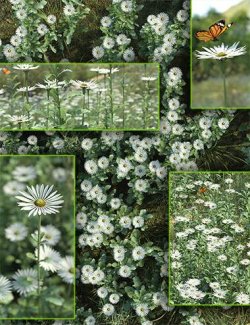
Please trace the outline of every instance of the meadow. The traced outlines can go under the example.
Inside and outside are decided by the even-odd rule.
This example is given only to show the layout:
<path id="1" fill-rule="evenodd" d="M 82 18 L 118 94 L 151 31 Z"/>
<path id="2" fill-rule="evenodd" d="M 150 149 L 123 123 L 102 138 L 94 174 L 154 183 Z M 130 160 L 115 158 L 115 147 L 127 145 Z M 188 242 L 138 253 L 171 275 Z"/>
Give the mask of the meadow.
<path id="1" fill-rule="evenodd" d="M 226 173 L 196 172 L 198 173 L 170 173 L 170 231 L 170 247 L 169 254 L 170 258 L 169 299 L 170 305 L 250 305 L 250 289 L 248 283 L 250 259 L 249 227 L 250 207 L 249 195 L 250 185 L 250 176 L 249 172 L 235 173 L 224 172 Z"/>
<path id="2" fill-rule="evenodd" d="M 0 190 L 1 198 L 0 205 L 1 215 L 6 216 L 0 219 L 0 237 L 1 241 L 0 256 L 1 261 L 0 268 L 0 319 L 65 318 L 74 318 L 74 287 L 75 277 L 74 254 L 75 250 L 74 243 L 74 208 L 73 204 L 74 194 L 74 177 L 73 158 L 64 156 L 0 156 Z"/>
<path id="3" fill-rule="evenodd" d="M 59 129 L 63 130 L 86 129 L 149 130 L 156 130 L 159 126 L 159 68 L 157 64 L 80 64 L 45 64 L 41 65 L 29 64 L 3 65 L 0 77 L 0 100 L 1 106 L 0 113 L 1 119 L 0 128 L 11 130 L 49 130 Z"/>

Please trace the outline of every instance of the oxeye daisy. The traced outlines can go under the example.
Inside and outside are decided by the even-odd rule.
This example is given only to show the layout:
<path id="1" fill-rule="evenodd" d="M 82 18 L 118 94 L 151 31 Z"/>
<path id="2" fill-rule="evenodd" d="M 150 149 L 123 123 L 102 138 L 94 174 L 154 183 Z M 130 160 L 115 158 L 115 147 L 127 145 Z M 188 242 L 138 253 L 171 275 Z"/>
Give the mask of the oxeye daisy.
<path id="1" fill-rule="evenodd" d="M 53 185 L 49 186 L 49 185 L 44 186 L 42 183 L 42 185 L 30 186 L 32 187 L 27 186 L 27 192 L 21 191 L 18 193 L 22 194 L 15 197 L 19 200 L 18 204 L 22 210 L 30 211 L 28 216 L 34 215 L 32 216 L 40 215 L 53 214 L 57 213 L 59 208 L 61 208 L 64 201 L 62 198 L 62 196 L 55 191 L 52 192 L 53 188 Z"/>
<path id="2" fill-rule="evenodd" d="M 27 232 L 28 234 L 27 227 L 21 223 L 15 223 L 9 226 L 9 227 L 5 229 L 5 234 L 6 238 L 13 242 L 21 241 L 27 237 Z"/>
<path id="3" fill-rule="evenodd" d="M 0 276 L 0 302 L 1 302 L 5 301 L 7 297 L 11 292 L 11 282 L 5 277 L 1 275 Z"/>
<path id="4" fill-rule="evenodd" d="M 37 272 L 36 270 L 32 269 L 25 269 L 23 270 L 19 270 L 14 274 L 13 279 L 14 279 L 13 284 L 13 289 L 19 293 L 20 295 L 24 295 L 25 296 L 32 292 L 36 291 L 38 287 Z"/>
<path id="5" fill-rule="evenodd" d="M 61 258 L 59 253 L 50 247 L 46 245 L 41 245 L 40 248 L 40 265 L 43 269 L 48 271 L 55 272 L 60 269 L 60 264 Z M 35 251 L 35 255 L 38 259 L 38 255 L 39 251 L 37 248 Z"/>
<path id="6" fill-rule="evenodd" d="M 199 59 L 213 59 L 220 60 L 227 59 L 246 54 L 246 48 L 245 46 L 241 47 L 238 47 L 239 43 L 240 42 L 235 42 L 232 46 L 224 45 L 224 43 L 218 46 L 215 46 L 211 48 L 203 47 L 204 51 L 196 51 L 196 57 Z"/>
<path id="7" fill-rule="evenodd" d="M 63 257 L 59 263 L 59 266 L 58 275 L 62 278 L 64 282 L 71 284 L 73 283 L 74 279 L 75 268 L 74 265 L 74 258 L 71 256 L 66 256 L 64 259 Z"/>

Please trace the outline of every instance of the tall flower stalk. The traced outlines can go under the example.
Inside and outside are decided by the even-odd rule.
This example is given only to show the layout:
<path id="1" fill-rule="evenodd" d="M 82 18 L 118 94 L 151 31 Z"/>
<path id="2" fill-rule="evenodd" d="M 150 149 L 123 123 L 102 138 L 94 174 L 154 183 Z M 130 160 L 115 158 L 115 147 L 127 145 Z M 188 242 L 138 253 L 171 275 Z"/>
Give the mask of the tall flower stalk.
<path id="1" fill-rule="evenodd" d="M 35 70 L 39 68 L 39 66 L 37 66 L 30 64 L 18 64 L 14 66 L 13 69 L 18 70 L 23 72 L 24 76 L 24 87 L 17 90 L 19 92 L 23 92 L 25 95 L 26 104 L 24 104 L 24 108 L 25 112 L 22 113 L 27 113 L 28 120 L 30 120 L 30 110 L 29 91 L 35 90 L 34 89 L 37 87 L 29 87 L 29 73 L 31 70 Z"/>
<path id="2" fill-rule="evenodd" d="M 221 66 L 220 66 L 222 74 L 223 83 L 224 103 L 224 107 L 229 107 L 227 92 L 226 70 L 226 60 L 229 59 L 246 54 L 246 48 L 245 46 L 241 47 L 238 47 L 239 43 L 238 41 L 231 46 L 226 45 L 225 46 L 223 42 L 221 45 L 210 48 L 203 47 L 204 51 L 196 51 L 195 55 L 199 59 L 212 59 L 221 61 Z"/>
<path id="3" fill-rule="evenodd" d="M 27 185 L 27 191 L 19 191 L 20 195 L 15 197 L 19 200 L 18 204 L 21 208 L 21 210 L 29 211 L 28 217 L 33 216 L 38 216 L 38 229 L 37 236 L 36 240 L 37 244 L 35 255 L 37 263 L 37 293 L 39 309 L 40 312 L 41 280 L 41 252 L 42 240 L 41 235 L 42 219 L 42 215 L 53 214 L 57 213 L 62 206 L 64 202 L 61 195 L 56 191 L 52 192 L 53 186 L 45 185 L 47 186 L 42 185 L 38 185 L 29 187 Z"/>

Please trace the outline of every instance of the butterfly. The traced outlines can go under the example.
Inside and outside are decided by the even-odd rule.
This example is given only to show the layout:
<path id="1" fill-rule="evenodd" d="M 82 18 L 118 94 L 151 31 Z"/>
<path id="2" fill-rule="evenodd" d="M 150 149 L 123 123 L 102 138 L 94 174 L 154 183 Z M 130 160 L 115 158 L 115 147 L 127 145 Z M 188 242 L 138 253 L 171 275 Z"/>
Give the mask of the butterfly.
<path id="1" fill-rule="evenodd" d="M 7 68 L 0 68 L 0 70 L 3 74 L 7 75 L 11 74 L 11 71 Z"/>
<path id="2" fill-rule="evenodd" d="M 219 36 L 223 33 L 234 24 L 233 23 L 232 21 L 231 23 L 226 25 L 225 22 L 225 20 L 220 20 L 214 24 L 210 26 L 208 31 L 204 30 L 199 31 L 195 33 L 195 37 L 201 41 L 207 42 L 210 41 L 216 41 L 218 36 Z"/>
<path id="3" fill-rule="evenodd" d="M 198 191 L 199 194 L 204 194 L 207 190 L 207 188 L 205 187 L 201 187 Z"/>

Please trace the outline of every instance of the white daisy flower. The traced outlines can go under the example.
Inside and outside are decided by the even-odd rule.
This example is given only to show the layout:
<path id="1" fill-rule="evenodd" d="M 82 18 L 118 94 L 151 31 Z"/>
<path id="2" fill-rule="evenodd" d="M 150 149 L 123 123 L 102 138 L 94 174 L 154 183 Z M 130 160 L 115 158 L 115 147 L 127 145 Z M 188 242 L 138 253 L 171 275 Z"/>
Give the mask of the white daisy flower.
<path id="1" fill-rule="evenodd" d="M 24 9 L 22 8 L 16 11 L 16 17 L 20 20 L 24 20 L 27 16 L 27 11 Z"/>
<path id="2" fill-rule="evenodd" d="M 18 64 L 12 67 L 14 68 L 12 69 L 24 71 L 35 70 L 39 68 L 39 66 L 30 64 Z"/>
<path id="3" fill-rule="evenodd" d="M 71 284 L 74 282 L 74 271 L 75 273 L 74 258 L 71 256 L 66 256 L 66 257 L 61 259 L 59 263 L 59 269 L 57 273 L 62 278 L 64 282 Z"/>
<path id="4" fill-rule="evenodd" d="M 32 145 L 36 145 L 38 140 L 36 136 L 34 135 L 30 135 L 27 139 L 28 144 Z"/>
<path id="5" fill-rule="evenodd" d="M 0 302 L 4 302 L 6 300 L 7 296 L 9 296 L 11 292 L 11 282 L 5 277 L 1 275 L 0 276 Z"/>
<path id="6" fill-rule="evenodd" d="M 129 48 L 125 50 L 123 54 L 123 57 L 126 62 L 130 62 L 134 61 L 135 57 L 135 53 L 133 49 L 134 48 Z"/>
<path id="7" fill-rule="evenodd" d="M 106 298 L 108 294 L 108 290 L 104 287 L 100 287 L 99 289 L 98 287 L 97 294 L 98 296 L 103 299 Z"/>
<path id="8" fill-rule="evenodd" d="M 36 169 L 32 166 L 17 166 L 12 173 L 14 179 L 20 182 L 26 182 L 34 180 L 37 176 Z"/>
<path id="9" fill-rule="evenodd" d="M 57 19 L 55 15 L 49 15 L 47 18 L 47 20 L 48 24 L 52 24 L 51 25 L 56 23 Z"/>
<path id="10" fill-rule="evenodd" d="M 137 305 L 135 310 L 137 315 L 141 317 L 145 317 L 149 312 L 149 308 L 147 304 L 143 303 Z"/>
<path id="11" fill-rule="evenodd" d="M 67 4 L 69 5 L 65 5 L 63 9 L 65 16 L 71 16 L 75 14 L 76 13 L 76 9 L 75 8 L 72 4 Z"/>
<path id="12" fill-rule="evenodd" d="M 108 16 L 104 16 L 101 20 L 101 24 L 102 26 L 108 28 L 106 27 L 110 27 L 112 23 L 112 19 Z"/>
<path id="13" fill-rule="evenodd" d="M 31 269 L 27 269 L 19 270 L 14 274 L 13 279 L 14 279 L 13 284 L 13 289 L 19 293 L 21 295 L 27 296 L 30 293 L 36 291 L 38 287 L 37 272 L 36 270 L 29 268 Z"/>
<path id="14" fill-rule="evenodd" d="M 228 119 L 226 118 L 222 118 L 218 120 L 218 125 L 220 129 L 224 130 L 228 128 L 230 123 Z"/>
<path id="15" fill-rule="evenodd" d="M 139 246 L 135 247 L 132 251 L 132 256 L 135 262 L 136 261 L 143 260 L 146 254 L 145 249 L 143 247 Z"/>
<path id="16" fill-rule="evenodd" d="M 105 52 L 103 47 L 101 46 L 97 46 L 93 48 L 92 53 L 93 57 L 98 60 L 102 58 L 104 56 Z"/>
<path id="17" fill-rule="evenodd" d="M 196 51 L 196 57 L 199 59 L 211 59 L 220 60 L 227 59 L 246 54 L 246 46 L 240 47 L 238 47 L 239 43 L 240 42 L 237 42 L 230 46 L 222 44 L 218 46 L 210 47 L 212 48 L 203 47 L 204 51 Z"/>
<path id="18" fill-rule="evenodd" d="M 132 1 L 122 1 L 121 5 L 121 9 L 122 11 L 127 13 L 131 12 L 133 8 L 133 4 Z"/>
<path id="19" fill-rule="evenodd" d="M 5 229 L 5 234 L 6 238 L 13 242 L 16 242 L 21 241 L 27 237 L 28 231 L 26 226 L 21 223 L 15 223 L 9 226 L 9 227 Z"/>
<path id="20" fill-rule="evenodd" d="M 58 213 L 58 209 L 62 207 L 63 200 L 61 195 L 57 193 L 57 191 L 52 192 L 54 186 L 46 186 L 42 185 L 38 185 L 29 187 L 27 185 L 27 192 L 22 191 L 18 192 L 22 195 L 16 196 L 16 198 L 21 201 L 17 203 L 19 207 L 20 205 L 21 210 L 30 211 L 28 216 L 34 215 L 32 216 L 40 215 L 53 214 Z"/>
<path id="21" fill-rule="evenodd" d="M 177 16 L 176 16 L 178 21 L 183 22 L 185 22 L 188 18 L 189 16 L 188 11 L 184 10 L 180 10 L 177 12 Z"/>
<path id="22" fill-rule="evenodd" d="M 45 245 L 41 245 L 40 248 L 40 265 L 43 269 L 48 271 L 55 272 L 59 270 L 60 268 L 60 263 L 61 259 L 60 254 L 49 246 Z M 35 252 L 35 256 L 38 257 L 38 249 L 36 249 Z"/>
<path id="23" fill-rule="evenodd" d="M 45 24 L 40 24 L 37 28 L 37 32 L 42 36 L 43 36 L 48 33 L 49 29 L 48 28 Z"/>
<path id="24" fill-rule="evenodd" d="M 240 304 L 249 304 L 250 302 L 250 296 L 248 294 L 240 293 L 236 296 L 236 302 L 238 302 Z"/>
<path id="25" fill-rule="evenodd" d="M 55 246 L 59 241 L 61 237 L 61 233 L 57 228 L 52 225 L 48 225 L 46 226 L 42 226 L 41 229 L 41 233 L 43 233 L 42 242 L 50 246 Z"/>
<path id="26" fill-rule="evenodd" d="M 109 316 L 108 317 L 113 315 L 115 311 L 115 309 L 113 305 L 108 303 L 104 305 L 103 304 L 102 311 L 105 316 Z"/>
<path id="27" fill-rule="evenodd" d="M 118 272 L 121 277 L 126 278 L 130 277 L 130 276 L 132 272 L 131 268 L 128 266 L 126 265 L 122 265 L 124 266 L 121 266 Z"/>

